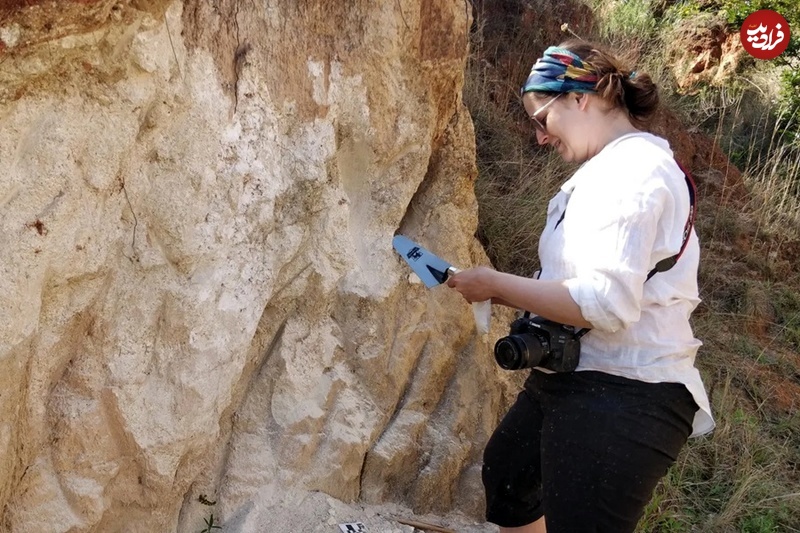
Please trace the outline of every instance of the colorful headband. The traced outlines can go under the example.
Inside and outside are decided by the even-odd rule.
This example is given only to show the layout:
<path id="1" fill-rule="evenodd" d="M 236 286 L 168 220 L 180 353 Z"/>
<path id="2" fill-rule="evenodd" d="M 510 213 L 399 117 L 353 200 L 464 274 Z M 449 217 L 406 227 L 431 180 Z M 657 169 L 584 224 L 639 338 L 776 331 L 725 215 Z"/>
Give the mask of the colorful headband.
<path id="1" fill-rule="evenodd" d="M 537 60 L 533 66 L 529 76 L 521 90 L 522 95 L 528 92 L 551 92 L 564 93 L 569 92 L 594 93 L 598 77 L 593 66 L 567 49 L 551 46 L 545 50 L 543 57 Z"/>

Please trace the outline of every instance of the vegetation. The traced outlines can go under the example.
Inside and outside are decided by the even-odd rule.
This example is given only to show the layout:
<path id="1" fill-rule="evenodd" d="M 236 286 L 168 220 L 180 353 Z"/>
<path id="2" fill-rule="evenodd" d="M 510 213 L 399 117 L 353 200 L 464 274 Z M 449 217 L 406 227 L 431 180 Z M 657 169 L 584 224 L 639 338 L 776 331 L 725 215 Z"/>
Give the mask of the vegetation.
<path id="1" fill-rule="evenodd" d="M 215 519 L 213 513 L 212 513 L 209 518 L 204 518 L 205 528 L 200 531 L 200 533 L 213 533 L 213 530 L 218 529 L 222 530 L 222 527 L 215 523 Z"/>
<path id="2" fill-rule="evenodd" d="M 708 139 L 708 153 L 698 152 L 693 170 L 700 188 L 697 230 L 703 251 L 699 279 L 702 303 L 692 318 L 696 336 L 704 342 L 697 361 L 710 395 L 717 425 L 713 435 L 691 440 L 656 492 L 639 527 L 639 532 L 747 532 L 800 531 L 800 276 L 800 73 L 800 49 L 797 31 L 781 61 L 763 62 L 742 57 L 730 71 L 717 78 L 690 75 L 681 65 L 692 38 L 736 34 L 743 18 L 762 6 L 778 10 L 795 28 L 800 28 L 800 4 L 792 0 L 698 0 L 675 2 L 664 0 L 593 1 L 589 4 L 536 1 L 474 1 L 473 42 L 463 96 L 475 123 L 479 174 L 476 186 L 480 212 L 478 234 L 496 268 L 528 276 L 537 268 L 538 237 L 548 200 L 574 169 L 538 145 L 518 101 L 518 89 L 533 61 L 549 45 L 568 36 L 559 32 L 563 22 L 579 36 L 611 44 L 625 43 L 625 51 L 638 70 L 649 72 L 660 85 L 665 110 L 678 126 L 663 117 L 655 127 L 668 138 L 690 132 L 693 140 Z M 725 167 L 729 159 L 742 174 Z M 532 12 L 536 22 L 525 24 Z"/>

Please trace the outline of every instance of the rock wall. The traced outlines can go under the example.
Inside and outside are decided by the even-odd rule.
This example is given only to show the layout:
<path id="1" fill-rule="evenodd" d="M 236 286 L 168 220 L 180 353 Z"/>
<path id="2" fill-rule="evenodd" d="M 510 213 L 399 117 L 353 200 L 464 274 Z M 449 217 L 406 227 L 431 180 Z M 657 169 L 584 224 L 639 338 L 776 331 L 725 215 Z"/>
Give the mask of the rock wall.
<path id="1" fill-rule="evenodd" d="M 456 0 L 264 0 L 260 1 L 66 0 L 49 3 L 11 0 L 0 4 L 0 457 L 0 530 L 18 532 L 196 531 L 213 501 L 215 514 L 237 531 L 258 531 L 257 508 L 288 487 L 323 491 L 341 500 L 400 501 L 424 512 L 458 508 L 480 514 L 479 462 L 481 449 L 508 397 L 509 379 L 496 369 L 486 340 L 476 336 L 469 306 L 446 288 L 428 291 L 412 277 L 390 248 L 394 233 L 408 234 L 462 267 L 487 262 L 473 236 L 476 228 L 474 141 L 471 121 L 460 99 L 470 17 L 468 2 Z M 503 332 L 505 320 L 495 320 L 494 337 Z"/>

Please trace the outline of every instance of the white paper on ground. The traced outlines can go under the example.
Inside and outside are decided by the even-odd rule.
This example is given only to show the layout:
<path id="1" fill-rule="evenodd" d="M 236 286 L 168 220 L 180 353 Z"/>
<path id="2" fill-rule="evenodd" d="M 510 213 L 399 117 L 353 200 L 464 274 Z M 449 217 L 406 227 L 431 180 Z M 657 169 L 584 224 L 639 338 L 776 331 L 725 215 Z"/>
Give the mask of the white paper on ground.
<path id="1" fill-rule="evenodd" d="M 340 529 L 344 533 L 367 533 L 367 530 L 364 524 L 360 522 L 354 522 L 352 523 L 348 523 L 338 524 Z"/>

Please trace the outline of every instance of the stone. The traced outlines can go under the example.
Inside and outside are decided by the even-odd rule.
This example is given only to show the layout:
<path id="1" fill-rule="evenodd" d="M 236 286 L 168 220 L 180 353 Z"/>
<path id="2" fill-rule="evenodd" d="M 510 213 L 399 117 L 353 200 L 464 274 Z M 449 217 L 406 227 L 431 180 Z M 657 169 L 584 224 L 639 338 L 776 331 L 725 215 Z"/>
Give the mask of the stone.
<path id="1" fill-rule="evenodd" d="M 261 7 L 229 0 L 172 2 L 148 0 L 128 3 L 90 2 L 82 9 L 74 2 L 60 11 L 22 2 L 10 12 L 3 28 L 20 27 L 13 55 L 0 55 L 11 67 L 0 72 L 0 493 L 0 529 L 18 532 L 197 531 L 211 512 L 223 523 L 241 523 L 241 531 L 258 531 L 258 520 L 247 520 L 248 509 L 267 509 L 274 490 L 319 491 L 339 501 L 395 501 L 422 513 L 454 509 L 479 518 L 475 500 L 456 491 L 474 489 L 481 449 L 519 377 L 500 373 L 486 340 L 476 334 L 470 306 L 445 286 L 430 290 L 409 281 L 408 269 L 391 248 L 392 235 L 403 232 L 463 268 L 489 262 L 476 240 L 474 132 L 461 96 L 470 20 L 464 3 L 451 0 L 276 1 Z M 504 334 L 508 316 L 497 312 L 491 338 Z"/>

